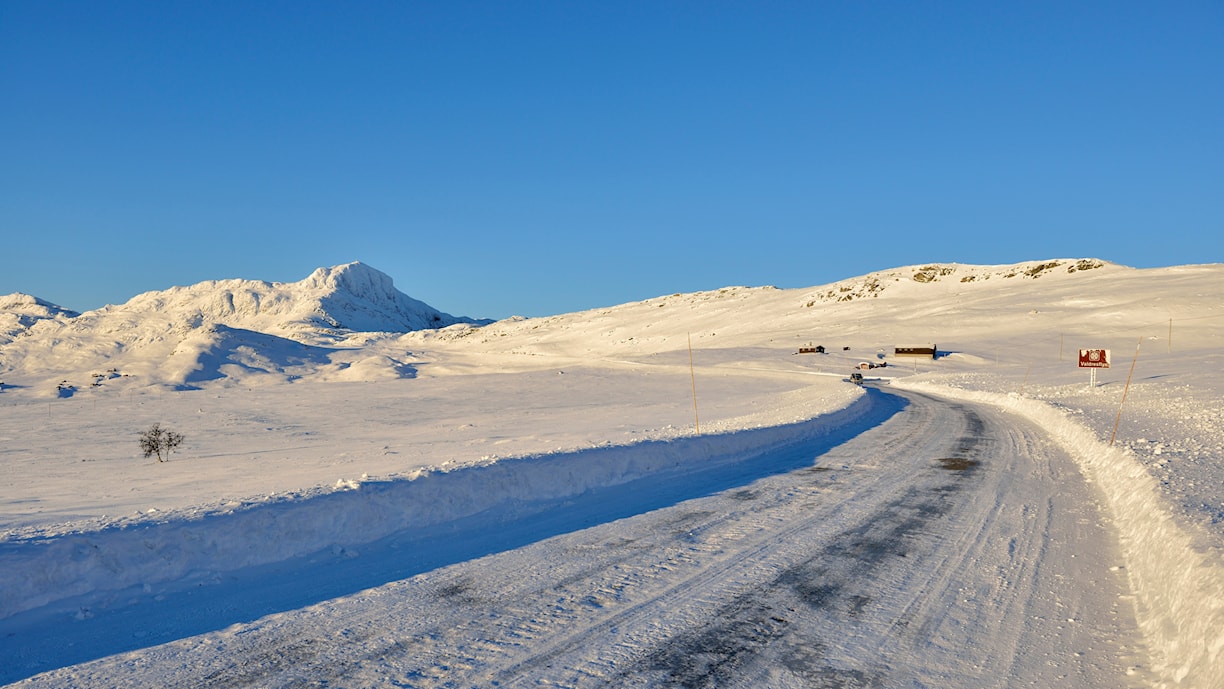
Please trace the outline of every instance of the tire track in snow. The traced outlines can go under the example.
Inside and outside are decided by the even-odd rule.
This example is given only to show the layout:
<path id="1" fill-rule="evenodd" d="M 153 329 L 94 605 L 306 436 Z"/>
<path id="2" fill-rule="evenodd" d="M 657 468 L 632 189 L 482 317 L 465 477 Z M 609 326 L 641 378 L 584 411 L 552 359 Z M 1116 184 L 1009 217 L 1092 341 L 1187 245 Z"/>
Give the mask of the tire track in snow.
<path id="1" fill-rule="evenodd" d="M 1053 453 L 1035 426 L 1016 430 L 976 407 L 951 405 L 909 394 L 912 406 L 889 422 L 815 458 L 815 465 L 711 496 L 563 535 L 222 632 L 141 652 L 125 666 L 108 660 L 75 670 L 80 678 L 104 680 L 138 668 L 162 686 L 244 686 L 349 685 L 428 687 L 536 685 L 701 687 L 724 686 L 1127 686 L 1120 656 L 1133 651 L 1125 606 L 1108 604 L 1119 584 L 1110 578 L 1108 541 L 1087 489 L 1066 458 Z M 1083 548 L 1077 562 L 1064 549 Z"/>
<path id="2" fill-rule="evenodd" d="M 945 517 L 954 505 L 963 480 L 974 472 L 973 464 L 951 480 L 924 481 L 872 506 L 867 517 L 857 516 L 858 524 L 836 534 L 811 555 L 784 568 L 775 578 L 736 596 L 716 609 L 707 623 L 658 645 L 634 666 L 616 675 L 607 685 L 640 684 L 646 679 L 663 686 L 718 687 L 766 680 L 783 668 L 786 674 L 808 686 L 880 686 L 890 673 L 882 664 L 865 663 L 858 667 L 841 666 L 829 657 L 830 642 L 803 630 L 817 618 L 836 625 L 838 618 L 857 619 L 874 603 L 875 595 L 865 583 L 874 579 L 877 570 L 888 569 L 895 559 L 911 557 L 916 538 L 934 521 Z M 981 439 L 981 421 L 974 413 L 964 413 L 965 432 L 956 444 L 957 457 L 971 457 Z M 810 528 L 804 523 L 796 531 Z"/>
<path id="3" fill-rule="evenodd" d="M 1074 468 L 1062 457 L 1060 471 L 1051 471 L 1045 447 L 1032 447 L 1037 428 L 1018 432 L 995 426 L 990 432 L 1004 435 L 1009 451 L 1000 454 L 980 414 L 959 405 L 950 406 L 962 419 L 964 431 L 950 443 L 951 453 L 933 453 L 934 469 L 865 511 L 860 492 L 855 491 L 858 524 L 833 535 L 815 554 L 784 567 L 774 578 L 743 587 L 744 592 L 716 600 L 687 627 L 649 647 L 583 671 L 578 662 L 566 673 L 546 676 L 564 684 L 600 686 L 648 685 L 693 687 L 773 684 L 780 673 L 806 686 L 847 686 L 906 685 L 909 680 L 933 684 L 952 676 L 954 685 L 984 686 L 1032 676 L 1034 664 L 1050 669 L 1036 674 L 1037 683 L 1075 676 L 1078 686 L 1125 686 L 1121 656 L 1134 651 L 1113 638 L 1091 639 L 1093 632 L 1068 631 L 1050 610 L 1064 604 L 1044 598 L 1041 587 L 1052 582 L 1037 571 L 1053 539 L 1064 539 L 1052 498 L 1009 501 L 1008 493 L 1025 481 L 1042 480 L 1048 492 Z M 504 687 L 532 683 L 611 629 L 690 605 L 690 597 L 746 561 L 770 555 L 791 539 L 820 525 L 823 514 L 777 532 L 765 545 L 677 585 L 661 596 L 591 628 L 574 632 L 571 639 L 497 675 Z M 1050 661 L 1056 650 L 1050 643 L 1034 644 L 1037 635 L 1081 645 L 1097 642 L 1093 667 L 1079 661 L 1088 645 Z M 870 658 L 913 657 L 931 655 L 916 667 L 898 669 Z M 843 644 L 837 634 L 862 627 L 874 645 Z M 1105 619 L 1097 627 L 1119 638 L 1127 620 Z M 982 564 L 998 570 L 995 576 L 962 576 Z M 1126 618 L 1116 601 L 1098 615 Z M 879 591 L 900 595 L 903 605 L 877 599 Z M 1016 658 L 1027 652 L 1044 654 L 1040 663 Z M 1092 500 L 1083 490 L 1075 497 L 1083 506 Z M 946 434 L 947 422 L 933 428 L 935 437 Z M 1017 515 L 1028 515 L 1014 528 L 1010 525 Z M 927 439 L 927 453 L 937 443 Z"/>

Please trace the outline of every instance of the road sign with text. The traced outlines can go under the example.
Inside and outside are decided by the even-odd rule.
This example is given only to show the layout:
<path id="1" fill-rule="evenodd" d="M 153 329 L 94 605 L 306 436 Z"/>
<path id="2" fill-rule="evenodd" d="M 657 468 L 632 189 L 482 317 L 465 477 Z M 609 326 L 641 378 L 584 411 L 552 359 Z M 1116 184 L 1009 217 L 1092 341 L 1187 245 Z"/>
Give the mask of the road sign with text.
<path id="1" fill-rule="evenodd" d="M 1079 368 L 1110 368 L 1110 350 L 1106 349 L 1079 349 Z"/>

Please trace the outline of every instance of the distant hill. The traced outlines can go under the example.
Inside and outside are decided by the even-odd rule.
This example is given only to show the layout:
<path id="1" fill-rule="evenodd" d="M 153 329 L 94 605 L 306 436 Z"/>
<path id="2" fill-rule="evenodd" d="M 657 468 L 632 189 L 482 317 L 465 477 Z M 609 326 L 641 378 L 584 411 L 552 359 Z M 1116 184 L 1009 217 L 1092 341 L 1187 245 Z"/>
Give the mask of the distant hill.
<path id="1" fill-rule="evenodd" d="M 442 328 L 458 324 L 480 326 L 490 321 L 450 315 L 398 291 L 389 276 L 360 262 L 318 269 L 301 282 L 283 283 L 237 279 L 210 281 L 141 294 L 122 304 L 78 314 L 21 293 L 0 298 L 0 372 L 47 373 L 50 377 L 91 375 L 112 370 L 140 377 L 144 382 L 179 386 L 224 378 L 246 378 L 253 374 L 271 374 L 290 379 L 321 372 L 333 374 L 351 368 L 352 362 L 332 350 L 354 337 Z M 383 377 L 388 370 L 399 377 L 409 371 L 400 361 L 387 361 L 384 366 L 362 366 L 363 375 Z"/>
<path id="2" fill-rule="evenodd" d="M 25 333 L 31 326 L 40 321 L 62 321 L 79 316 L 79 314 L 27 294 L 16 293 L 0 297 L 0 346 Z"/>
<path id="3" fill-rule="evenodd" d="M 304 342 L 323 343 L 357 332 L 406 332 L 444 327 L 458 323 L 478 324 L 487 322 L 444 313 L 397 290 L 390 276 L 359 262 L 327 268 L 319 268 L 304 280 L 292 283 L 278 283 L 250 280 L 220 280 L 140 294 L 121 306 L 110 306 L 83 315 L 101 324 L 110 318 L 156 318 L 197 328 L 209 325 L 219 325 L 277 335 Z"/>
<path id="4" fill-rule="evenodd" d="M 1071 258 L 989 266 L 935 263 L 896 268 L 810 288 L 736 287 L 682 294 L 539 318 L 511 318 L 494 323 L 449 315 L 397 291 L 388 276 L 359 262 L 317 270 L 299 283 L 221 280 L 141 294 L 122 305 L 76 314 L 23 294 L 0 298 L 0 378 L 10 393 L 70 397 L 88 385 L 104 395 L 132 387 L 164 386 L 179 389 L 302 381 L 365 381 L 415 377 L 423 364 L 434 375 L 574 366 L 586 362 L 649 361 L 665 365 L 686 362 L 691 347 L 707 365 L 735 366 L 743 348 L 764 348 L 790 354 L 807 344 L 827 346 L 835 354 L 812 363 L 840 367 L 860 358 L 886 355 L 899 343 L 934 343 L 946 352 L 964 342 L 982 343 L 1024 332 L 1025 339 L 1060 352 L 1064 346 L 1128 347 L 1132 336 L 1169 334 L 1174 320 L 1206 326 L 1217 318 L 1224 265 L 1181 266 L 1140 270 L 1095 259 Z"/>

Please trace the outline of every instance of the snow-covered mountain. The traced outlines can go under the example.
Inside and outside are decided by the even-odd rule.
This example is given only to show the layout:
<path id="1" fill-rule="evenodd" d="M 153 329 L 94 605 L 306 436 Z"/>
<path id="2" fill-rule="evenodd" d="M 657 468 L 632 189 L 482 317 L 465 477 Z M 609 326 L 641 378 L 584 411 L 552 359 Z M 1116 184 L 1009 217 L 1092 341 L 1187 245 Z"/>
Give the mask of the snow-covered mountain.
<path id="1" fill-rule="evenodd" d="M 136 314 L 142 317 L 157 317 L 198 327 L 205 324 L 217 324 L 276 335 L 307 342 L 328 342 L 355 332 L 405 332 L 480 321 L 444 313 L 397 290 L 390 276 L 359 262 L 327 268 L 319 268 L 304 280 L 293 283 L 274 283 L 250 280 L 208 281 L 189 286 L 140 294 L 122 306 L 110 306 L 90 314 L 99 317 Z"/>
<path id="2" fill-rule="evenodd" d="M 967 338 L 993 338 L 999 316 L 1025 322 L 1028 329 L 1058 333 L 1116 333 L 1124 320 L 1159 325 L 1171 319 L 1198 319 L 1216 306 L 1215 295 L 1201 292 L 1221 265 L 1139 270 L 1091 258 L 1064 258 L 991 266 L 944 263 L 899 267 L 809 288 L 737 287 L 664 297 L 542 318 L 512 318 L 495 323 L 451 316 L 399 292 L 388 276 L 359 262 L 317 270 L 301 282 L 277 283 L 249 280 L 220 280 L 140 294 L 124 304 L 77 315 L 20 294 L 1 302 L 0 376 L 45 395 L 64 395 L 63 382 L 76 389 L 97 383 L 110 388 L 157 385 L 194 388 L 207 384 L 261 385 L 294 380 L 375 380 L 416 375 L 414 352 L 444 348 L 452 353 L 445 366 L 430 360 L 433 371 L 456 370 L 460 359 L 482 367 L 488 357 L 511 356 L 498 363 L 502 370 L 529 369 L 557 356 L 604 359 L 674 352 L 690 339 L 699 348 L 796 346 L 840 332 L 838 346 L 879 349 L 878 333 L 867 335 L 868 320 L 890 324 L 897 340 L 914 337 L 950 347 Z"/>
<path id="3" fill-rule="evenodd" d="M 338 375 L 355 362 L 344 354 L 357 342 L 384 335 L 463 324 L 481 325 L 489 322 L 453 316 L 397 291 L 390 277 L 360 262 L 318 269 L 301 282 L 283 283 L 237 279 L 210 281 L 140 294 L 123 304 L 77 314 L 21 293 L 0 299 L 0 373 L 44 374 L 80 385 L 80 379 L 96 375 L 101 370 L 137 378 L 144 384 L 188 385 L 207 380 L 246 378 L 253 374 L 273 374 L 276 379 L 294 379 L 311 374 Z M 383 358 L 385 365 L 363 369 L 376 378 L 408 372 L 401 362 Z"/>
<path id="4" fill-rule="evenodd" d="M 0 297 L 0 345 L 7 343 L 25 332 L 36 323 L 42 321 L 62 321 L 79 316 L 79 314 L 33 296 L 21 293 L 16 293 Z"/>

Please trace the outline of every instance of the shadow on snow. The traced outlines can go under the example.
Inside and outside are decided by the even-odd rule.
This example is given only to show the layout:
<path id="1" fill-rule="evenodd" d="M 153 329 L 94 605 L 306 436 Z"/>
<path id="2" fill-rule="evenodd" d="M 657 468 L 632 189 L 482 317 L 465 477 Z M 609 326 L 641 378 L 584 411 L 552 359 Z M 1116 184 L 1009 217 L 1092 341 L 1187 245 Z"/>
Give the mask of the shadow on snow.
<path id="1" fill-rule="evenodd" d="M 907 406 L 905 399 L 868 387 L 859 407 L 788 426 L 527 458 L 404 480 L 362 485 L 359 490 L 336 492 L 292 502 L 255 507 L 240 513 L 210 516 L 195 527 L 213 532 L 215 520 L 240 521 L 261 511 L 280 510 L 276 524 L 295 524 L 308 530 L 312 511 L 330 520 L 345 519 L 348 511 L 364 510 L 397 525 L 389 533 L 354 536 L 353 542 L 229 571 L 196 572 L 157 586 L 140 584 L 114 591 L 99 591 L 60 600 L 0 620 L 0 684 L 17 681 L 42 672 L 210 632 L 277 613 L 294 610 L 445 567 L 750 484 L 757 479 L 812 466 L 829 450 L 886 421 Z M 494 503 L 463 516 L 422 526 L 411 522 L 424 512 L 395 513 L 395 505 L 425 501 L 424 511 L 446 512 L 429 501 L 447 496 L 465 498 L 480 487 L 504 488 Z M 619 463 L 627 479 L 609 486 L 616 478 L 596 468 Z M 274 532 L 245 533 L 245 541 L 258 547 L 261 540 L 281 538 Z M 254 523 L 237 529 L 266 527 L 267 522 Z M 578 487 L 568 492 L 556 490 L 558 486 Z M 152 524 L 149 529 L 182 527 Z"/>

